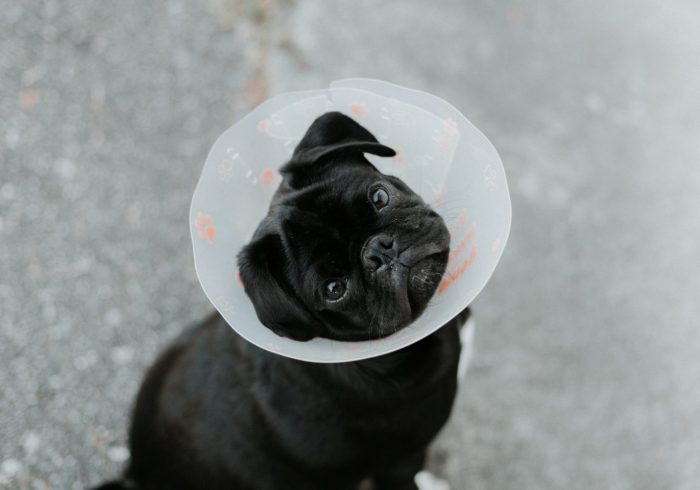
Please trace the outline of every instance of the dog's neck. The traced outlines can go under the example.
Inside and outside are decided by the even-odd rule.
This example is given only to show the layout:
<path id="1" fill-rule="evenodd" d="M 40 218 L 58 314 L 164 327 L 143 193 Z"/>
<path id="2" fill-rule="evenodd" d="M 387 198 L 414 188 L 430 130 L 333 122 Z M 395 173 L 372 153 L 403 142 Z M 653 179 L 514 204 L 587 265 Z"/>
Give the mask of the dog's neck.
<path id="1" fill-rule="evenodd" d="M 459 341 L 456 333 L 452 335 L 447 326 L 429 336 L 407 347 L 385 355 L 359 361 L 332 364 L 300 363 L 302 369 L 312 372 L 316 377 L 325 379 L 339 390 L 348 394 L 359 393 L 366 395 L 373 392 L 378 396 L 394 397 L 403 393 L 408 393 L 425 386 L 426 390 L 438 379 L 442 378 L 446 371 L 457 367 L 450 360 L 458 361 Z M 449 354 L 449 350 L 456 350 L 453 356 Z"/>

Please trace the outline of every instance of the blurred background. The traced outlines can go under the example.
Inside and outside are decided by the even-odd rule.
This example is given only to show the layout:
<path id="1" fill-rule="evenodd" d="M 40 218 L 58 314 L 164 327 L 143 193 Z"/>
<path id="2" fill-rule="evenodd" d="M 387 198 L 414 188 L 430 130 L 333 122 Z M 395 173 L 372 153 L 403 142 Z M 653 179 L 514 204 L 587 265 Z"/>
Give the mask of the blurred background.
<path id="1" fill-rule="evenodd" d="M 77 489 L 117 474 L 129 454 L 125 448 L 128 412 L 144 371 L 154 357 L 183 327 L 211 310 L 195 278 L 187 220 L 189 201 L 208 150 L 217 136 L 264 98 L 284 91 L 324 87 L 335 78 L 371 76 L 431 92 L 449 100 L 486 133 L 500 151 L 509 179 L 513 203 L 513 229 L 504 257 L 490 283 L 473 305 L 477 323 L 475 357 L 449 424 L 432 449 L 430 467 L 458 489 L 699 489 L 700 479 L 700 4 L 694 0 L 486 1 L 173 0 L 161 1 L 0 0 L 0 487 L 16 489 Z"/>

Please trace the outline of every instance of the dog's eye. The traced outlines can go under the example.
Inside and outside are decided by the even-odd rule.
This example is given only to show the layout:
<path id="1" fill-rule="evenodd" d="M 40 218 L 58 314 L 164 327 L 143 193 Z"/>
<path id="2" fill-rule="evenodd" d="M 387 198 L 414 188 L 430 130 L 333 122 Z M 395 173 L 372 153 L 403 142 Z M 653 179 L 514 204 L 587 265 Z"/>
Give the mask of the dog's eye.
<path id="1" fill-rule="evenodd" d="M 390 198 L 388 191 L 384 187 L 380 186 L 371 191 L 370 199 L 372 203 L 377 210 L 380 210 L 385 207 L 389 204 Z"/>
<path id="2" fill-rule="evenodd" d="M 346 286 L 345 281 L 339 279 L 335 279 L 326 282 L 324 286 L 324 296 L 327 300 L 332 301 L 337 301 L 343 297 L 346 291 Z"/>

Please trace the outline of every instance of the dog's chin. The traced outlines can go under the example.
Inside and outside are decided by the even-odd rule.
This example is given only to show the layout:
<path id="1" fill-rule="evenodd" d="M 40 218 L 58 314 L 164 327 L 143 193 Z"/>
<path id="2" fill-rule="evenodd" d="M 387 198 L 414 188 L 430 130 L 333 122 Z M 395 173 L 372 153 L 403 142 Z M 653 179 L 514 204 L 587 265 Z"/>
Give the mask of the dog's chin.
<path id="1" fill-rule="evenodd" d="M 412 321 L 418 318 L 424 311 L 439 285 L 441 281 L 446 268 L 448 256 L 448 252 L 446 251 L 437 254 L 431 255 L 420 260 L 411 268 L 407 284 L 408 296 L 412 317 Z"/>
<path id="2" fill-rule="evenodd" d="M 392 297 L 401 298 L 400 302 L 378 316 L 384 319 L 374 329 L 370 328 L 377 338 L 388 336 L 410 325 L 425 311 L 441 280 L 447 264 L 447 251 L 428 256 L 415 263 L 407 272 L 405 283 L 399 285 L 403 289 Z"/>

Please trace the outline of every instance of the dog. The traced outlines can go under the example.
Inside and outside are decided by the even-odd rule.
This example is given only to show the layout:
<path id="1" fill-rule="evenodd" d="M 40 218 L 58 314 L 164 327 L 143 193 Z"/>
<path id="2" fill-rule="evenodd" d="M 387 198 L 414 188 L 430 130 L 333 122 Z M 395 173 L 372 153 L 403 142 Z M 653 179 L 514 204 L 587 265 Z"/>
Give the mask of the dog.
<path id="1" fill-rule="evenodd" d="M 240 338 L 217 312 L 183 334 L 150 367 L 136 400 L 129 437 L 131 458 L 122 479 L 98 487 L 103 490 L 127 489 L 352 490 L 368 483 L 378 490 L 416 490 L 415 476 L 423 468 L 428 446 L 449 418 L 456 392 L 460 348 L 459 329 L 469 317 L 468 307 L 436 332 L 396 352 L 356 362 L 321 364 L 299 361 L 262 350 Z M 379 339 L 405 328 L 425 310 L 447 267 L 450 237 L 443 219 L 400 179 L 380 172 L 363 155 L 394 156 L 394 150 L 379 143 L 369 131 L 342 113 L 328 112 L 315 120 L 280 171 L 283 178 L 267 213 L 249 242 L 238 254 L 240 277 L 261 323 L 279 335 L 303 342 L 318 337 L 347 341 Z"/>

